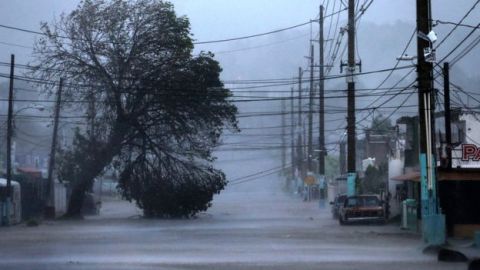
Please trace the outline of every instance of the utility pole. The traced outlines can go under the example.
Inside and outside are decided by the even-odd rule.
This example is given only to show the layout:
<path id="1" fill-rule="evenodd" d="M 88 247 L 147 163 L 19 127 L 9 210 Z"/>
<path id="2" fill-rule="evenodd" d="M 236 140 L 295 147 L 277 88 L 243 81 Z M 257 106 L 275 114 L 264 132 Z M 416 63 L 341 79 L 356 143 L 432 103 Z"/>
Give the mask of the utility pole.
<path id="1" fill-rule="evenodd" d="M 308 129 L 307 124 L 308 126 L 308 121 L 303 121 L 303 128 L 302 126 L 303 134 L 303 171 L 304 177 L 303 175 L 302 179 L 305 179 L 305 177 L 308 173 L 308 162 L 305 162 L 306 155 L 308 154 L 308 133 Z"/>
<path id="2" fill-rule="evenodd" d="M 297 153 L 298 165 L 298 169 L 300 173 L 300 177 L 302 181 L 305 176 L 304 171 L 304 166 L 303 157 L 304 159 L 303 150 L 302 129 L 302 81 L 303 71 L 301 67 L 299 67 L 298 82 L 298 106 L 297 110 L 298 112 L 298 120 L 297 125 L 298 129 L 297 134 L 298 132 Z"/>
<path id="3" fill-rule="evenodd" d="M 342 140 L 343 141 L 339 142 L 339 163 L 339 174 L 343 176 L 346 172 L 346 151 L 345 142 Z"/>
<path id="4" fill-rule="evenodd" d="M 431 5 L 430 0 L 416 0 L 417 32 L 418 30 L 417 47 L 417 52 L 418 62 L 417 66 L 418 80 L 419 127 L 419 144 L 420 154 L 419 158 L 421 174 L 421 203 L 422 225 L 422 232 L 424 241 L 430 245 L 441 245 L 445 243 L 445 216 L 440 213 L 439 208 L 436 178 L 436 162 L 432 150 L 434 148 L 432 127 L 434 118 L 434 112 L 433 105 L 435 105 L 433 91 L 433 60 L 427 58 L 432 46 L 431 42 L 425 37 L 431 30 Z"/>
<path id="5" fill-rule="evenodd" d="M 308 149 L 307 153 L 308 153 L 307 159 L 308 163 L 308 173 L 312 173 L 313 171 L 313 163 L 312 159 L 313 155 L 313 114 L 314 92 L 314 46 L 315 45 L 311 44 L 310 51 L 310 79 L 309 100 L 308 123 Z"/>
<path id="6" fill-rule="evenodd" d="M 348 110 L 347 117 L 347 145 L 348 149 L 347 162 L 347 170 L 348 174 L 347 183 L 347 195 L 355 195 L 356 165 L 356 132 L 355 128 L 356 123 L 355 110 L 355 78 L 354 76 L 356 67 L 355 54 L 355 0 L 349 0 L 348 11 L 348 56 L 347 81 L 348 85 L 347 96 L 348 94 L 347 103 Z"/>
<path id="7" fill-rule="evenodd" d="M 291 149 L 291 176 L 289 180 L 287 188 L 290 189 L 291 187 L 291 182 L 293 178 L 294 180 L 295 174 L 295 143 L 294 130 L 295 126 L 294 119 L 294 89 L 292 86 L 291 90 L 290 105 L 290 111 L 291 113 L 290 117 L 291 123 L 290 122 L 291 127 L 290 129 Z"/>
<path id="8" fill-rule="evenodd" d="M 322 4 L 320 7 L 319 32 L 319 150 L 319 155 L 318 172 L 321 177 L 325 175 L 325 158 L 326 154 L 325 143 L 325 133 L 324 110 L 324 28 L 324 8 Z"/>
<path id="9" fill-rule="evenodd" d="M 57 97 L 55 109 L 53 133 L 51 148 L 49 163 L 48 172 L 48 182 L 47 203 L 45 215 L 48 218 L 55 218 L 55 195 L 54 184 L 55 186 L 53 175 L 54 170 L 55 166 L 55 159 L 58 130 L 59 120 L 61 104 L 61 100 L 63 84 L 63 78 L 61 78 L 59 83 L 59 87 L 57 93 Z"/>
<path id="10" fill-rule="evenodd" d="M 9 89 L 8 108 L 7 131 L 7 158 L 6 179 L 7 177 L 5 200 L 5 219 L 4 223 L 6 226 L 10 225 L 10 206 L 12 198 L 12 190 L 11 186 L 12 176 L 12 147 L 13 125 L 13 105 L 14 107 L 13 101 L 14 97 L 13 95 L 14 75 L 15 57 L 12 53 L 11 58 Z"/>
<path id="11" fill-rule="evenodd" d="M 449 68 L 449 63 L 445 62 L 443 67 L 444 83 L 444 110 L 445 126 L 446 150 L 447 160 L 445 165 L 448 169 L 452 169 L 452 135 L 451 126 L 450 95 L 450 91 Z"/>
<path id="12" fill-rule="evenodd" d="M 281 135 L 282 155 L 281 160 L 282 164 L 282 173 L 285 173 L 286 165 L 286 153 L 287 149 L 286 140 L 286 103 L 285 99 L 282 99 L 281 103 L 282 109 L 281 126 L 282 126 L 281 131 Z"/>

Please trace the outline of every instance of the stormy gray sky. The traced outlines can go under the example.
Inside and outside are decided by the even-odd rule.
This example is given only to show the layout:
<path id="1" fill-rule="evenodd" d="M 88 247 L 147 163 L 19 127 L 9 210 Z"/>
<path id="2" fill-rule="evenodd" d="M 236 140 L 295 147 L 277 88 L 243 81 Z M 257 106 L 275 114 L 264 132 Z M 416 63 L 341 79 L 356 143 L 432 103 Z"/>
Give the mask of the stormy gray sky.
<path id="1" fill-rule="evenodd" d="M 326 14 L 332 13 L 334 5 L 336 11 L 340 5 L 340 0 L 274 0 L 173 0 L 177 14 L 189 16 L 194 37 L 198 41 L 216 40 L 266 32 L 302 23 L 317 17 L 319 5 L 323 2 L 327 5 Z M 298 67 L 308 65 L 305 57 L 308 53 L 311 30 L 315 36 L 317 25 L 302 27 L 271 35 L 231 42 L 201 45 L 195 47 L 196 51 L 213 51 L 224 70 L 222 79 L 255 79 L 288 78 L 296 76 Z M 393 67 L 396 57 L 401 53 L 415 26 L 415 0 L 375 0 L 366 12 L 358 24 L 357 46 L 358 50 L 357 58 L 362 60 L 364 71 Z M 78 5 L 79 0 L 28 0 L 16 1 L 0 0 L 0 24 L 34 30 L 38 30 L 41 21 L 51 22 L 63 12 L 68 13 Z M 31 50 L 36 36 L 32 34 L 0 28 L 0 62 L 8 62 L 11 53 L 16 55 L 17 63 L 26 63 L 31 60 Z M 457 22 L 475 2 L 470 0 L 451 1 L 447 0 L 433 0 L 433 19 Z M 480 55 L 474 51 L 455 67 L 464 73 L 465 77 L 478 76 L 475 59 Z M 470 29 L 461 28 L 437 51 L 440 56 L 453 48 Z M 337 29 L 335 21 L 326 20 L 325 29 L 331 29 L 331 36 L 338 32 L 338 28 L 346 24 L 346 13 L 342 12 Z M 373 87 L 384 77 L 380 76 L 371 76 L 358 83 L 366 87 Z M 464 23 L 475 24 L 480 20 L 480 9 L 476 9 Z M 448 25 L 440 25 L 435 28 L 440 39 L 453 27 Z M 338 65 L 341 59 L 337 58 L 331 74 L 339 74 Z M 331 88 L 343 84 L 343 80 L 329 82 Z M 414 41 L 407 52 L 411 54 L 416 54 Z M 391 77 L 396 80 L 402 76 L 401 70 Z M 9 69 L 0 66 L 0 72 L 5 74 Z M 342 48 L 346 41 L 344 37 Z"/>
<path id="2" fill-rule="evenodd" d="M 185 15 L 190 17 L 194 38 L 199 41 L 213 40 L 248 35 L 254 33 L 260 33 L 301 23 L 313 18 L 318 14 L 318 7 L 323 0 L 304 0 L 298 1 L 280 0 L 173 0 L 178 15 Z M 236 61 L 241 52 L 225 54 L 222 52 L 272 44 L 272 41 L 283 43 L 277 46 L 266 46 L 274 49 L 283 48 L 273 58 L 287 58 L 285 54 L 294 55 L 295 63 L 288 62 L 294 66 L 300 66 L 304 64 L 303 56 L 308 52 L 309 25 L 301 28 L 271 36 L 251 39 L 235 42 L 197 46 L 196 50 L 219 52 L 218 58 L 223 61 L 225 72 L 224 76 L 242 77 L 237 68 L 244 68 L 243 64 Z M 81 1 L 77 0 L 28 0 L 16 1 L 0 0 L 0 24 L 35 30 L 38 30 L 41 21 L 51 22 L 63 12 L 70 12 Z M 367 23 L 382 25 L 390 25 L 383 30 L 396 32 L 395 25 L 400 21 L 411 24 L 415 23 L 415 0 L 375 0 L 362 19 L 362 24 Z M 3 63 L 8 61 L 10 53 L 15 53 L 18 63 L 24 63 L 28 61 L 35 35 L 0 28 L 0 52 L 0 59 Z M 443 0 L 433 0 L 433 17 L 445 20 L 458 20 L 472 4 L 470 0 L 453 1 Z M 478 21 L 478 11 L 465 22 L 468 23 Z M 330 10 L 334 4 L 339 7 L 340 1 L 326 0 L 325 5 L 329 2 Z M 360 44 L 369 37 L 358 36 Z M 12 43 L 21 46 L 11 46 L 4 43 Z M 360 52 L 366 48 L 359 47 Z M 399 36 L 399 41 L 405 39 Z M 262 55 L 264 50 L 258 50 Z"/>
<path id="3" fill-rule="evenodd" d="M 304 22 L 316 16 L 318 11 L 318 7 L 321 1 L 315 0 L 304 0 L 298 1 L 282 0 L 173 0 L 179 15 L 186 15 L 190 18 L 192 25 L 192 30 L 197 40 L 201 41 L 247 35 L 254 33 L 258 33 L 289 26 Z M 50 22 L 64 12 L 69 12 L 78 4 L 80 0 L 26 0 L 18 1 L 0 0 L 0 24 L 4 24 L 29 29 L 38 29 L 40 21 Z M 379 24 L 393 24 L 399 21 L 414 23 L 415 11 L 415 0 L 377 0 L 372 4 L 363 20 Z M 434 0 L 434 17 L 450 20 L 457 19 L 473 1 L 465 0 L 457 1 L 439 0 Z M 0 29 L 0 42 L 14 43 L 28 47 L 33 43 L 33 35 L 4 29 Z M 0 44 L 0 48 L 4 55 L 0 55 L 3 62 L 8 59 L 10 53 L 15 53 L 19 60 L 26 61 L 29 53 L 29 49 Z M 230 48 L 234 43 L 226 44 L 200 46 L 197 49 L 219 51 L 224 48 Z M 329 5 L 332 6 L 334 1 L 332 0 Z M 255 44 L 255 38 L 250 42 Z"/>
<path id="4" fill-rule="evenodd" d="M 178 15 L 185 15 L 190 19 L 193 36 L 198 41 L 206 41 L 231 38 L 266 32 L 299 24 L 315 18 L 322 0 L 173 0 Z M 237 41 L 196 46 L 195 51 L 213 51 L 224 70 L 222 79 L 258 79 L 291 78 L 297 75 L 298 66 L 306 67 L 311 33 L 316 34 L 318 29 L 315 23 L 312 28 L 308 25 L 272 35 Z M 358 25 L 358 53 L 357 58 L 362 60 L 364 71 L 368 71 L 393 67 L 396 62 L 395 58 L 401 53 L 415 28 L 415 0 L 375 0 L 364 15 Z M 63 12 L 69 13 L 81 1 L 77 0 L 24 0 L 18 1 L 0 0 L 0 24 L 34 30 L 38 30 L 41 21 L 51 22 Z M 17 63 L 26 63 L 31 60 L 30 55 L 35 38 L 32 34 L 0 28 L 0 62 L 8 62 L 11 53 L 16 55 Z M 432 0 L 434 20 L 458 22 L 473 4 L 474 0 Z M 459 77 L 456 83 L 468 88 L 475 87 L 470 78 L 478 78 L 477 60 L 480 56 L 479 51 L 475 50 L 456 65 L 452 77 Z M 327 142 L 336 142 L 342 135 L 344 115 L 340 114 L 327 115 L 327 129 L 338 130 L 327 134 Z M 240 123 L 241 127 L 280 125 L 280 117 L 243 118 Z M 239 104 L 241 113 L 264 111 L 280 111 L 279 103 L 254 103 L 252 104 Z M 444 55 L 453 48 L 470 30 L 462 27 L 438 50 L 438 55 Z M 386 75 L 364 76 L 358 83 L 359 88 L 375 87 Z M 480 7 L 463 22 L 467 24 L 477 24 L 480 19 Z M 227 142 L 234 143 L 252 141 L 252 137 L 240 136 L 225 137 Z M 346 13 L 342 12 L 337 29 L 332 21 L 331 36 L 338 32 L 338 28 L 346 25 Z M 453 26 L 440 25 L 434 28 L 441 40 Z M 401 78 L 408 70 L 395 72 L 385 86 L 390 86 Z M 335 89 L 345 87 L 345 80 L 334 80 L 327 83 L 327 87 Z M 340 4 L 340 0 L 325 0 L 325 5 L 330 2 L 325 14 L 332 13 L 334 2 L 337 10 Z M 244 130 L 243 134 L 256 133 L 278 134 L 280 130 L 266 130 L 253 131 Z M 369 105 L 373 98 L 358 98 L 357 103 L 359 108 Z M 327 105 L 338 109 L 346 106 L 345 100 L 336 100 L 333 105 L 330 101 Z M 226 152 L 219 154 L 225 159 L 238 159 L 236 152 Z M 331 75 L 339 74 L 340 56 L 335 62 Z M 407 51 L 411 55 L 416 54 L 415 39 Z M 257 144 L 273 138 L 254 137 Z M 244 160 L 261 153 L 244 153 Z M 410 108 L 399 112 L 412 114 L 416 111 Z M 0 73 L 8 73 L 7 67 L 0 66 Z M 327 18 L 325 27 L 329 30 L 331 22 Z M 358 112 L 359 119 L 369 112 Z M 237 164 L 233 164 L 231 170 L 237 172 Z M 400 104 L 400 100 L 394 100 L 393 104 Z M 378 113 L 389 114 L 388 110 Z M 346 41 L 346 36 L 342 44 L 342 49 Z M 282 90 L 290 90 L 288 85 Z M 414 80 L 414 72 L 410 79 Z"/>

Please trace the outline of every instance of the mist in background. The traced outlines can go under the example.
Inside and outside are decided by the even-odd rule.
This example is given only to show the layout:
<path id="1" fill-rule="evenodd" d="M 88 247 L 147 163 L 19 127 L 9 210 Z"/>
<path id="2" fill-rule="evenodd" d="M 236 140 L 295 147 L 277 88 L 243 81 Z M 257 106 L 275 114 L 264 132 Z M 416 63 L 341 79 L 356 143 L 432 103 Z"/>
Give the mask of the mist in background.
<path id="1" fill-rule="evenodd" d="M 321 1 L 305 0 L 300 1 L 282 0 L 174 0 L 174 4 L 178 15 L 185 15 L 190 19 L 193 36 L 196 41 L 209 41 L 256 34 L 300 24 L 316 18 Z M 318 24 L 309 25 L 266 36 L 231 42 L 197 45 L 194 52 L 211 51 L 223 68 L 222 79 L 229 81 L 235 80 L 292 79 L 298 76 L 298 67 L 308 68 L 308 60 L 304 57 L 309 54 L 310 40 L 315 38 L 318 32 Z M 243 177 L 281 166 L 281 151 L 275 148 L 281 145 L 281 129 L 272 127 L 283 125 L 281 115 L 254 117 L 242 117 L 251 113 L 277 113 L 282 111 L 281 101 L 237 102 L 240 112 L 239 125 L 242 131 L 239 135 L 227 131 L 217 152 L 217 166 L 225 171 L 232 183 L 253 178 Z M 362 60 L 362 71 L 366 72 L 393 67 L 415 29 L 415 0 L 376 0 L 357 23 L 357 60 Z M 79 1 L 57 0 L 33 0 L 11 1 L 1 0 L 0 5 L 0 24 L 35 30 L 39 29 L 41 21 L 51 22 L 75 8 Z M 0 62 L 8 62 L 11 54 L 15 54 L 19 65 L 33 61 L 32 48 L 36 35 L 0 28 Z M 346 99 L 338 98 L 327 100 L 326 130 L 331 130 L 326 134 L 327 146 L 333 156 L 338 155 L 336 144 L 343 135 L 346 124 Z M 480 72 L 476 66 L 480 50 L 474 50 L 451 70 L 452 81 L 468 91 L 473 91 L 480 84 Z M 434 20 L 457 22 L 472 5 L 473 1 L 458 1 L 434 0 L 432 13 Z M 233 90 L 235 100 L 250 97 L 268 97 L 289 96 L 291 87 L 298 90 L 296 85 L 281 86 L 260 88 L 263 92 L 240 88 L 245 85 L 226 85 Z M 230 186 L 231 189 L 249 191 L 272 186 L 280 187 L 284 184 L 275 173 L 256 180 Z M 340 27 L 346 27 L 346 11 L 339 18 L 332 16 L 325 20 L 325 36 L 332 39 L 337 37 Z M 471 30 L 460 27 L 437 52 L 439 59 L 447 54 Z M 377 87 L 389 73 L 378 73 L 373 75 L 359 76 L 357 84 L 358 89 L 369 89 Z M 346 83 L 344 78 L 326 81 L 326 89 L 339 92 L 329 92 L 328 96 L 345 95 Z M 24 124 L 21 128 L 47 138 L 50 129 L 47 123 Z M 348 38 L 345 33 L 338 55 L 328 76 L 341 75 L 339 65 L 341 60 L 346 60 L 346 54 L 341 55 Z M 357 108 L 373 107 L 382 103 L 386 98 L 373 102 L 377 98 L 369 96 L 357 98 Z M 395 71 L 382 87 L 391 87 L 401 80 L 410 69 Z M 0 81 L 1 111 L 6 111 L 5 93 L 9 90 L 6 81 L 3 77 Z M 25 99 L 38 99 L 37 90 L 27 84 L 20 87 L 32 90 L 16 95 Z M 400 116 L 417 114 L 416 108 L 408 107 L 397 111 L 390 117 L 393 121 Z M 366 118 L 358 128 L 368 127 L 372 117 L 369 111 L 358 111 L 357 119 Z M 453 26 L 440 24 L 434 28 L 439 38 L 443 38 Z M 480 12 L 476 9 L 464 23 L 477 24 L 480 19 Z M 329 5 L 325 11 L 327 15 L 339 9 L 340 1 L 328 1 Z M 416 73 L 414 71 L 396 86 L 403 87 L 415 80 Z M 410 55 L 416 55 L 416 38 L 405 51 Z M 334 39 L 326 44 L 326 62 L 333 49 Z M 407 96 L 398 96 L 388 104 L 399 105 Z M 389 116 L 393 109 L 380 109 L 375 113 Z M 415 106 L 417 98 L 414 94 L 405 104 Z M 0 66 L 0 74 L 8 74 L 8 67 Z M 24 136 L 43 146 L 43 140 Z M 398 66 L 411 65 L 411 62 L 401 62 Z M 28 144 L 27 140 L 18 139 L 21 144 Z M 285 109 L 290 110 L 288 100 Z M 16 70 L 17 74 L 21 74 L 23 70 Z M 318 134 L 315 130 L 314 141 Z M 45 138 L 45 146 L 49 143 Z M 289 117 L 286 124 L 290 125 Z"/>

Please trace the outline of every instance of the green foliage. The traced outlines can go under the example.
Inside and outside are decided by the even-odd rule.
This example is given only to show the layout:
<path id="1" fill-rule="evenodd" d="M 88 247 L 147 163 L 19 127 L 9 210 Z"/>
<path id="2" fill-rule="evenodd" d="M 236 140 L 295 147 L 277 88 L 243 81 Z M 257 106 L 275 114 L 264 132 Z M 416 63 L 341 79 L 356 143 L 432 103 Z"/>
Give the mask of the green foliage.
<path id="1" fill-rule="evenodd" d="M 219 193 L 224 187 L 226 183 L 224 173 L 209 167 L 198 168 L 189 163 L 178 160 L 173 160 L 169 157 L 165 157 L 161 160 L 146 160 L 146 156 L 142 156 L 136 161 L 132 163 L 120 174 L 119 187 L 124 197 L 130 200 L 135 200 L 140 208 L 142 208 L 146 217 L 172 217 L 176 218 L 181 217 L 191 217 L 200 211 L 203 211 L 210 207 L 213 195 Z M 175 162 L 180 166 L 164 166 L 170 162 Z"/>
<path id="2" fill-rule="evenodd" d="M 385 190 L 385 184 L 388 177 L 388 166 L 386 162 L 380 164 L 379 168 L 372 166 L 368 166 L 365 172 L 364 180 L 363 178 L 362 183 L 362 193 L 374 193 L 378 194 L 380 191 Z"/>
<path id="3" fill-rule="evenodd" d="M 96 152 L 104 146 L 104 145 L 101 141 L 91 140 L 81 133 L 79 128 L 76 128 L 72 146 L 70 149 L 57 150 L 57 157 L 58 177 L 63 182 L 67 182 L 73 185 L 84 182 L 87 175 L 84 173 L 87 171 L 91 172 L 96 156 Z"/>
<path id="4" fill-rule="evenodd" d="M 51 28 L 45 23 L 42 28 L 47 37 L 39 39 L 35 49 L 39 64 L 36 75 L 48 79 L 63 77 L 83 86 L 65 88 L 65 99 L 82 100 L 94 100 L 96 115 L 91 115 L 95 128 L 86 134 L 77 133 L 73 148 L 63 153 L 60 168 L 61 177 L 73 183 L 72 194 L 69 205 L 69 215 L 79 215 L 85 192 L 91 188 L 94 178 L 100 175 L 105 168 L 111 165 L 121 174 L 120 188 L 127 199 L 135 200 L 148 216 L 190 216 L 208 207 L 213 195 L 225 187 L 225 176 L 212 167 L 212 149 L 216 146 L 225 126 L 237 131 L 236 106 L 226 99 L 232 95 L 220 80 L 221 67 L 211 53 L 201 53 L 197 57 L 192 55 L 193 46 L 188 18 L 176 16 L 172 3 L 159 0 L 124 1 L 84 0 L 70 15 L 64 15 Z M 72 103 L 85 111 L 85 102 Z"/>
<path id="5" fill-rule="evenodd" d="M 38 220 L 34 219 L 30 219 L 26 221 L 26 226 L 29 227 L 36 227 L 40 225 L 40 222 Z"/>
<path id="6" fill-rule="evenodd" d="M 370 129 L 372 133 L 380 135 L 385 135 L 390 133 L 393 127 L 390 119 L 385 117 L 381 115 L 377 115 L 372 121 Z"/>
<path id="7" fill-rule="evenodd" d="M 339 175 L 339 167 L 340 166 L 339 161 L 339 157 L 337 156 L 333 156 L 329 155 L 325 157 L 325 171 L 326 177 L 331 179 Z"/>

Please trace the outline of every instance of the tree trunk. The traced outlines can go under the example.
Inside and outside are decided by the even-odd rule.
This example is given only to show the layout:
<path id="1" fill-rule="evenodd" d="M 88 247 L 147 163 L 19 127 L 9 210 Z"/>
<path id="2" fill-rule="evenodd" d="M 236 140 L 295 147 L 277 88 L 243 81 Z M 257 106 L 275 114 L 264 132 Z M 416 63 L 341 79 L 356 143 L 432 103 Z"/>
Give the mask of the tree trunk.
<path id="1" fill-rule="evenodd" d="M 68 206 L 67 212 L 64 217 L 71 218 L 81 218 L 82 216 L 82 210 L 85 197 L 85 193 L 87 189 L 86 185 L 76 184 L 72 189 L 70 198 Z"/>
<path id="2" fill-rule="evenodd" d="M 115 127 L 111 134 L 107 143 L 100 147 L 96 143 L 91 143 L 88 151 L 85 155 L 88 162 L 84 163 L 79 174 L 75 178 L 78 180 L 73 182 L 67 212 L 65 215 L 66 218 L 83 218 L 82 210 L 86 192 L 92 189 L 95 178 L 102 173 L 103 169 L 111 163 L 114 157 L 121 153 L 122 145 L 122 141 L 124 137 L 128 132 L 128 130 L 122 122 L 117 120 Z"/>
<path id="3" fill-rule="evenodd" d="M 82 210 L 85 198 L 85 194 L 90 190 L 94 183 L 94 180 L 112 160 L 115 155 L 113 154 L 108 156 L 108 158 L 104 155 L 98 156 L 104 158 L 95 158 L 81 170 L 83 172 L 82 175 L 77 176 L 78 182 L 74 182 L 71 191 L 67 212 L 64 217 L 71 218 L 82 218 Z"/>

